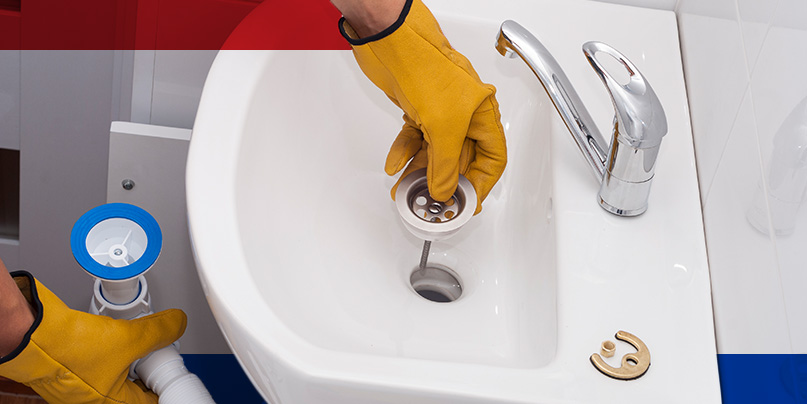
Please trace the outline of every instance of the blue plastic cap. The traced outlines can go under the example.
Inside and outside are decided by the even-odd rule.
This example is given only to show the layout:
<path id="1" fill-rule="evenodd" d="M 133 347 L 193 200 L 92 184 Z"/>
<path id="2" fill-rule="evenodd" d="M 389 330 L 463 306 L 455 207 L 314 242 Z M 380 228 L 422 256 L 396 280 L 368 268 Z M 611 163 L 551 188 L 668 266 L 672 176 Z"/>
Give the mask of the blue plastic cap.
<path id="1" fill-rule="evenodd" d="M 72 230 L 70 243 L 73 254 L 78 264 L 93 276 L 106 280 L 124 280 L 133 278 L 145 272 L 156 262 L 162 247 L 162 235 L 159 225 L 152 215 L 143 209 L 133 205 L 124 203 L 109 203 L 92 209 L 84 214 L 75 224 Z M 86 240 L 91 230 L 102 221 L 113 218 L 119 218 L 131 220 L 141 227 L 147 236 L 147 246 L 142 256 L 130 265 L 116 268 L 109 267 L 101 264 L 91 257 L 86 245 Z"/>

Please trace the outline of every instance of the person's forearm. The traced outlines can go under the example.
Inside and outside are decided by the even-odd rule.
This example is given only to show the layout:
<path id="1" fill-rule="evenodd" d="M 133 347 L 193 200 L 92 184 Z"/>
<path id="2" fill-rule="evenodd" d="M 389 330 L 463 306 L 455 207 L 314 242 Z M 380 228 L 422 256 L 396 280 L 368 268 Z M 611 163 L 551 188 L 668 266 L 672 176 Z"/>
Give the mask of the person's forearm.
<path id="1" fill-rule="evenodd" d="M 0 359 L 13 351 L 22 341 L 25 334 L 31 326 L 34 320 L 33 310 L 25 299 L 14 281 L 11 277 L 2 261 L 0 259 L 0 324 L 4 324 L 0 330 Z"/>
<path id="2" fill-rule="evenodd" d="M 332 4 L 339 10 L 358 35 L 362 38 L 377 34 L 395 23 L 399 17 L 406 0 L 331 0 Z"/>

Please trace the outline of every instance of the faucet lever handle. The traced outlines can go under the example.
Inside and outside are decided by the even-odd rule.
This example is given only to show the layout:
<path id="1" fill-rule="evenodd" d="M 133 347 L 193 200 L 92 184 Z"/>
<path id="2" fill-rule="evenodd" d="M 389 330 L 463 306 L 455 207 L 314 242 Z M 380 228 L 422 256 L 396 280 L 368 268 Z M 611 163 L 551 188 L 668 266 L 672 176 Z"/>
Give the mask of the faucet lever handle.
<path id="1" fill-rule="evenodd" d="M 619 140 L 639 149 L 645 149 L 659 146 L 663 137 L 667 132 L 667 123 L 665 114 L 659 99 L 648 82 L 632 62 L 621 53 L 612 47 L 604 43 L 596 41 L 585 42 L 582 48 L 584 53 L 589 62 L 609 91 L 615 109 L 616 121 L 615 133 L 618 132 Z M 627 71 L 629 75 L 629 80 L 627 84 L 621 84 L 610 74 L 596 57 L 597 53 L 604 53 L 616 59 Z"/>

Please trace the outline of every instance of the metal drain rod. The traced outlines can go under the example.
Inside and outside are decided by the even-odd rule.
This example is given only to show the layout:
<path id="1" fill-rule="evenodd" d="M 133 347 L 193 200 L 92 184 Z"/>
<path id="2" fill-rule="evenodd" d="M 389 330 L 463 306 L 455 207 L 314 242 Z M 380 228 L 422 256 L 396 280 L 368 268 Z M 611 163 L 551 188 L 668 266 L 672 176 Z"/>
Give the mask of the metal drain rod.
<path id="1" fill-rule="evenodd" d="M 421 257 L 419 267 L 420 271 L 426 268 L 427 263 L 429 255 L 431 243 L 431 241 L 425 239 L 424 243 Z"/>

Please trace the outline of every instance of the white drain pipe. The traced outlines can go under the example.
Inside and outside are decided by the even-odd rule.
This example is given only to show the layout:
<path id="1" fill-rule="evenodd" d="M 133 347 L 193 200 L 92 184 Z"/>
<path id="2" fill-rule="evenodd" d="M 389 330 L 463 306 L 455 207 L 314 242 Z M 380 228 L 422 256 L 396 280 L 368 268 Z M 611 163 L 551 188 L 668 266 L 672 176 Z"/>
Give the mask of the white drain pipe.
<path id="1" fill-rule="evenodd" d="M 199 377 L 188 371 L 180 354 L 176 343 L 153 352 L 145 357 L 134 362 L 130 368 L 129 377 L 133 379 L 140 379 L 150 389 L 159 396 L 159 404 L 216 404 Z M 124 300 L 110 301 L 109 296 L 128 298 L 131 294 L 124 290 L 124 282 L 118 282 L 96 279 L 94 287 L 94 292 L 90 307 L 90 313 L 104 315 L 117 319 L 125 319 L 129 320 L 148 315 L 153 313 L 150 306 L 150 299 L 146 278 L 138 275 L 135 282 L 128 282 L 136 295 L 135 299 L 128 301 Z M 116 291 L 109 295 L 107 291 Z"/>

